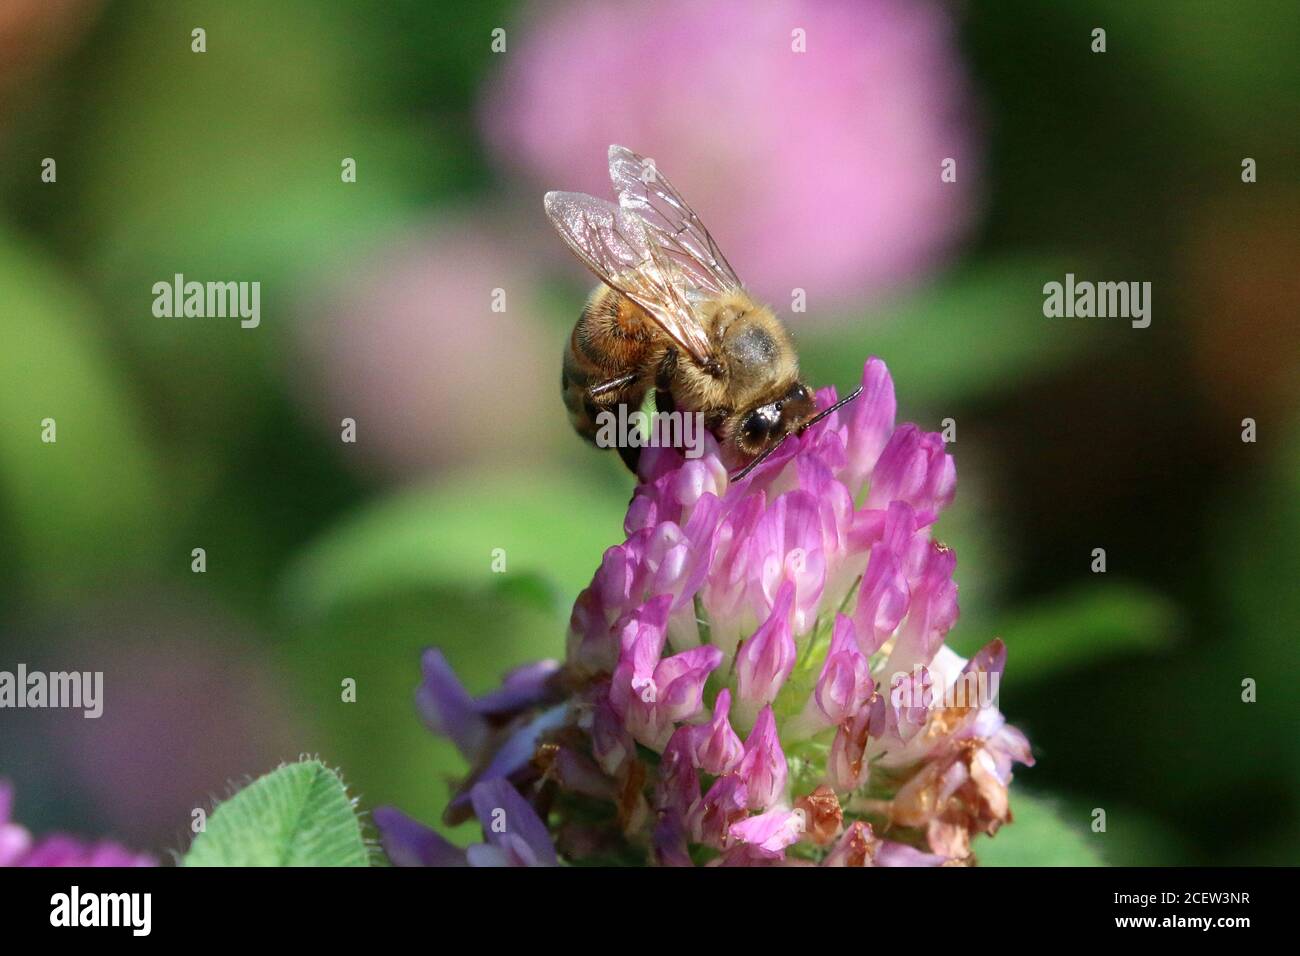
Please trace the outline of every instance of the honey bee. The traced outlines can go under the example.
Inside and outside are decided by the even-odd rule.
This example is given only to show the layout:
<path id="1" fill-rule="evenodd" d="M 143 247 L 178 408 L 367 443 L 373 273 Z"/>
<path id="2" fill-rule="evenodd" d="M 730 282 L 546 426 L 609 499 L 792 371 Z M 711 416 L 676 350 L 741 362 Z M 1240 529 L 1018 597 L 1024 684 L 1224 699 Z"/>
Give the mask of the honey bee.
<path id="1" fill-rule="evenodd" d="M 562 365 L 563 398 L 575 431 L 595 444 L 600 412 L 624 405 L 639 409 L 651 387 L 656 391 L 656 408 L 702 414 L 704 426 L 716 436 L 730 465 L 745 465 L 732 479 L 743 478 L 790 434 L 797 434 L 857 396 L 861 389 L 818 413 L 814 393 L 800 378 L 796 351 L 788 332 L 770 309 L 751 298 L 694 210 L 649 160 L 621 146 L 609 147 L 609 169 L 618 204 L 580 193 L 548 192 L 544 200 L 546 214 L 574 253 L 602 282 L 589 299 L 570 336 Z M 637 449 L 620 449 L 620 454 L 635 473 Z"/>

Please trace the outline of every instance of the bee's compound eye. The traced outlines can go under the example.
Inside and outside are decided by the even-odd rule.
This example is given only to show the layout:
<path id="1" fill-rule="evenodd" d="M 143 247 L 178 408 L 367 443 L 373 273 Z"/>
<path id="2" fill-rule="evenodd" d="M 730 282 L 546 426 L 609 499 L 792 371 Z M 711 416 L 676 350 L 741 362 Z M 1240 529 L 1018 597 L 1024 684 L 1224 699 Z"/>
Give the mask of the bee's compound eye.
<path id="1" fill-rule="evenodd" d="M 745 441 L 751 445 L 760 443 L 776 428 L 780 421 L 781 413 L 777 403 L 772 403 L 755 408 L 744 418 L 741 427 L 742 435 Z"/>

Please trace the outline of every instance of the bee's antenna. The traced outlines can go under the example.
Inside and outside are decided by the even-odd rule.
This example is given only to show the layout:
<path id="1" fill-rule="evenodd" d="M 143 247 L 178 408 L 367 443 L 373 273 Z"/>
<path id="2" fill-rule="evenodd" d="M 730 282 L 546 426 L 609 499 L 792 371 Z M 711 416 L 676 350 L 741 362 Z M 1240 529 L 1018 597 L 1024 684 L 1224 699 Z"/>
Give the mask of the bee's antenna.
<path id="1" fill-rule="evenodd" d="M 823 419 L 832 413 L 851 402 L 859 396 L 863 390 L 863 386 L 859 385 L 854 391 L 844 398 L 834 403 L 811 418 L 799 429 L 800 433 Z"/>
<path id="2" fill-rule="evenodd" d="M 768 457 L 779 448 L 786 438 L 790 438 L 790 433 L 783 435 L 781 440 L 770 446 L 756 457 L 756 458 L 736 474 L 729 477 L 730 482 L 736 482 L 741 480 L 751 472 Z"/>
<path id="3" fill-rule="evenodd" d="M 806 422 L 799 430 L 800 434 L 808 428 L 820 421 L 830 414 L 851 402 L 859 396 L 863 390 L 863 386 L 859 385 L 852 393 L 818 413 Z M 791 437 L 789 432 L 779 441 L 765 450 L 739 472 L 729 478 L 732 483 L 743 479 L 768 457 L 779 448 L 786 438 Z"/>

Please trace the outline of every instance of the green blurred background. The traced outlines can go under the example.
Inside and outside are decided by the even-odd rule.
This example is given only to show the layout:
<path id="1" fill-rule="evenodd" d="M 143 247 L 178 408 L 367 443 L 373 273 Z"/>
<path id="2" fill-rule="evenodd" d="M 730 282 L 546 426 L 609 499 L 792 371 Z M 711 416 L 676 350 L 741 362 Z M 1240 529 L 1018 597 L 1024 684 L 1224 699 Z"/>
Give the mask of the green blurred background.
<path id="1" fill-rule="evenodd" d="M 950 640 L 965 653 L 1002 634 L 1010 649 L 1001 705 L 1034 742 L 1039 765 L 1016 776 L 1085 832 L 1094 807 L 1107 809 L 1108 832 L 1085 835 L 1107 863 L 1286 863 L 1300 850 L 1297 624 L 1300 619 L 1300 113 L 1300 9 L 1292 2 L 978 2 L 936 7 L 920 25 L 876 25 L 864 3 L 863 63 L 817 61 L 818 45 L 853 5 L 789 3 L 774 36 L 807 21 L 814 102 L 809 131 L 777 129 L 784 81 L 754 66 L 744 83 L 771 83 L 774 120 L 708 89 L 690 101 L 691 51 L 659 77 L 602 42 L 674 6 L 604 5 L 599 16 L 569 3 L 121 2 L 6 0 L 0 6 L 0 668 L 105 670 L 106 715 L 96 722 L 57 712 L 0 712 L 0 773 L 18 784 L 19 817 L 32 828 L 111 833 L 155 853 L 185 847 L 191 808 L 301 752 L 341 768 L 365 807 L 388 802 L 435 821 L 460 759 L 419 725 L 412 706 L 419 648 L 439 644 L 475 691 L 517 662 L 561 654 L 568 607 L 619 533 L 630 478 L 567 431 L 557 387 L 560 350 L 588 286 L 542 218 L 545 188 L 595 188 L 591 143 L 621 142 L 657 158 L 731 247 L 758 263 L 786 231 L 817 236 L 819 169 L 746 163 L 744 137 L 803 136 L 884 196 L 869 216 L 823 229 L 832 246 L 859 228 L 871 283 L 828 272 L 805 314 L 786 314 L 812 382 L 850 387 L 871 353 L 890 364 L 903 420 L 957 423 L 958 498 L 939 531 L 957 550 L 963 616 Z M 1065 275 L 1154 283 L 1153 323 L 1042 317 L 1042 285 Z M 173 277 L 262 282 L 261 327 L 244 331 L 234 319 L 155 319 L 151 287 Z M 890 140 L 963 141 L 958 193 L 938 194 L 938 151 L 923 186 L 836 139 L 850 118 Z M 726 195 L 753 180 L 813 197 L 771 209 L 758 236 L 727 220 Z M 937 130 L 906 94 L 949 72 L 971 108 Z M 737 4 L 697 2 L 691 37 L 749 37 Z M 879 98 L 864 101 L 841 75 L 863 69 Z M 340 441 L 341 418 L 357 419 L 357 443 Z M 57 420 L 57 444 L 39 441 L 43 418 Z M 1241 702 L 1242 679 L 1258 681 L 1258 703 Z M 1107 549 L 1107 573 L 1090 573 L 1095 547 Z M 1258 182 L 1242 183 L 1242 158 L 1257 160 Z M 492 549 L 505 549 L 508 573 L 492 574 Z M 1094 27 L 1107 29 L 1107 52 L 1090 51 Z M 43 158 L 57 160 L 57 182 L 41 182 Z M 490 311 L 492 289 L 506 290 L 507 312 Z M 357 680 L 357 702 L 341 702 L 343 679 Z M 191 50 L 192 28 L 206 29 L 206 53 Z M 357 182 L 341 180 L 343 158 L 357 160 Z M 195 547 L 206 549 L 207 572 L 190 571 Z M 1257 421 L 1258 441 L 1241 441 L 1245 417 Z M 792 241 L 789 256 L 830 256 Z M 913 189 L 917 209 L 886 206 Z M 552 181 L 570 154 L 574 180 Z"/>

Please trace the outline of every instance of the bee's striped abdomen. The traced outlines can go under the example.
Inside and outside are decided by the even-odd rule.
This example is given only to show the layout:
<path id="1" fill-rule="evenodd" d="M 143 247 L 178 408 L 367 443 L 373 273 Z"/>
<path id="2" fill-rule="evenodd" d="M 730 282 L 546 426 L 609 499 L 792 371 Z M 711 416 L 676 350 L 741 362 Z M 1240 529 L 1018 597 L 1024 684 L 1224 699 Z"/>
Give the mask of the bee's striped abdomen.
<path id="1" fill-rule="evenodd" d="M 572 332 L 564 354 L 562 373 L 563 398 L 573 427 L 583 438 L 594 443 L 598 429 L 597 416 L 602 409 L 615 408 L 620 404 L 639 406 L 648 384 L 648 366 L 656 354 L 656 328 L 644 311 L 629 300 L 605 286 L 601 286 L 590 298 Z M 627 384 L 593 398 L 590 389 L 629 374 L 635 376 Z"/>

